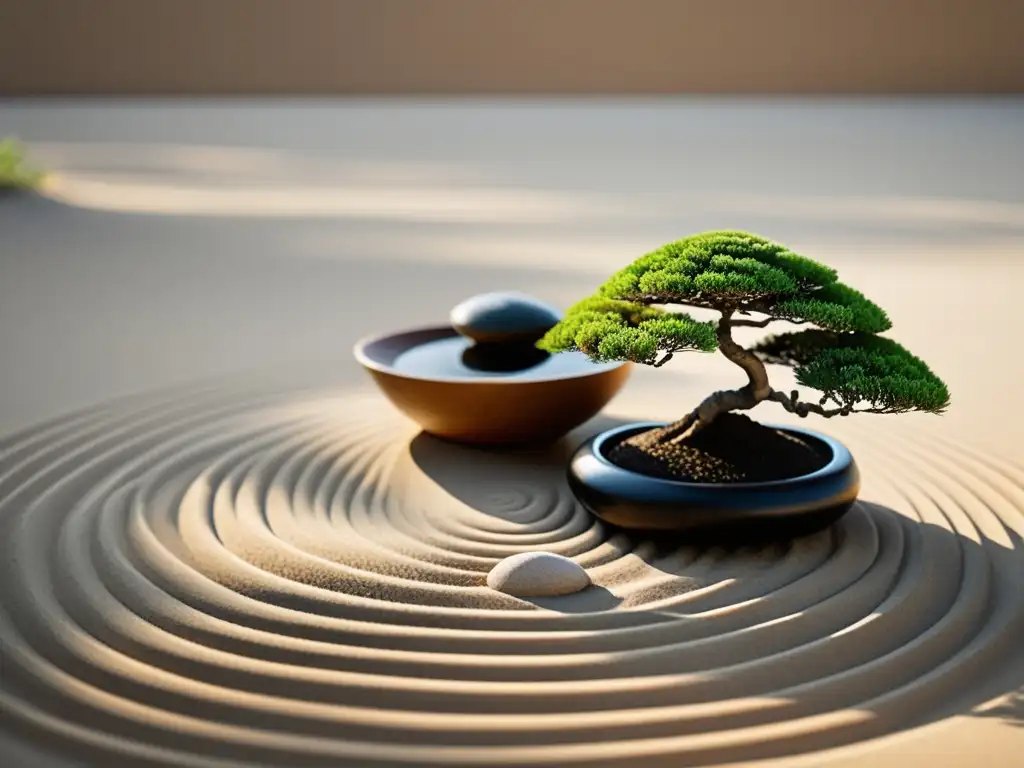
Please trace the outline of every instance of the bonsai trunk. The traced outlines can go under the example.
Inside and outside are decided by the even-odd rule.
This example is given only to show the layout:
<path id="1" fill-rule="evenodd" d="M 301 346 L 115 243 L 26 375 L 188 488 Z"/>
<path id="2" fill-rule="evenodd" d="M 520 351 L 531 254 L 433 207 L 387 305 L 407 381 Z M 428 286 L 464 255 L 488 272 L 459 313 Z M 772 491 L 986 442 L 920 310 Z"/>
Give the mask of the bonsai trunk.
<path id="1" fill-rule="evenodd" d="M 764 365 L 758 358 L 735 342 L 731 336 L 733 310 L 726 310 L 719 321 L 716 333 L 719 349 L 725 357 L 743 369 L 748 377 L 748 384 L 738 389 L 717 391 L 706 398 L 692 411 L 683 418 L 665 427 L 646 432 L 624 441 L 640 447 L 657 443 L 680 442 L 710 425 L 718 416 L 729 411 L 750 409 L 770 397 L 772 391 Z"/>

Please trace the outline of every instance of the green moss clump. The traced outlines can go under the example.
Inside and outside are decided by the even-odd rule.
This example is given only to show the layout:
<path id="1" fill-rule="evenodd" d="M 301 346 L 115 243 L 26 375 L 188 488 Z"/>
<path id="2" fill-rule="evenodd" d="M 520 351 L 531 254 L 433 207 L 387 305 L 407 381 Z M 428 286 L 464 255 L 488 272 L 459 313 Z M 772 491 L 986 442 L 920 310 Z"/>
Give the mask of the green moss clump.
<path id="1" fill-rule="evenodd" d="M 14 139 L 6 139 L 0 142 L 0 188 L 19 189 L 28 189 L 37 187 L 43 179 L 42 173 L 27 166 L 25 160 L 25 154 L 24 147 Z"/>

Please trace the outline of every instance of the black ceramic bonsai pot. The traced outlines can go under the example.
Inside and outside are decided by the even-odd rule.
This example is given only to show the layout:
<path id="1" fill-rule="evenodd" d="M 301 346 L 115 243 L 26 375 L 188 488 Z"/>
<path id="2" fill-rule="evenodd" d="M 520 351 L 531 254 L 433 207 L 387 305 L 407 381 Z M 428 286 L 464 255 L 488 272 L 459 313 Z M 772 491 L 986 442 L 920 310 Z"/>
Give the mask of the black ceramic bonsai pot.
<path id="1" fill-rule="evenodd" d="M 859 490 L 859 472 L 848 449 L 833 438 L 805 429 L 791 426 L 767 425 L 795 436 L 819 452 L 825 465 L 812 473 L 787 479 L 762 482 L 692 483 L 652 477 L 619 467 L 608 458 L 610 452 L 619 442 L 644 431 L 665 425 L 658 423 L 634 423 L 609 430 L 592 437 L 577 449 L 570 462 L 568 476 L 570 488 L 586 509 L 606 522 L 625 529 L 676 531 L 738 539 L 804 535 L 824 528 L 837 520 L 853 506 Z"/>

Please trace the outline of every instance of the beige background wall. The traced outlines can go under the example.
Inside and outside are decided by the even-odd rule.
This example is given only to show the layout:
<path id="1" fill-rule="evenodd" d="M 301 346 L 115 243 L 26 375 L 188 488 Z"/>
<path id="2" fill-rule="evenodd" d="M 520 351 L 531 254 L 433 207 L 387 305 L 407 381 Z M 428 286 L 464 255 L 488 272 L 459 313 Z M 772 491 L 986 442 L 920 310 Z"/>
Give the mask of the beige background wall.
<path id="1" fill-rule="evenodd" d="M 446 93 L 885 92 L 1024 92 L 1024 0 L 1 0 L 0 5 L 0 94 Z"/>

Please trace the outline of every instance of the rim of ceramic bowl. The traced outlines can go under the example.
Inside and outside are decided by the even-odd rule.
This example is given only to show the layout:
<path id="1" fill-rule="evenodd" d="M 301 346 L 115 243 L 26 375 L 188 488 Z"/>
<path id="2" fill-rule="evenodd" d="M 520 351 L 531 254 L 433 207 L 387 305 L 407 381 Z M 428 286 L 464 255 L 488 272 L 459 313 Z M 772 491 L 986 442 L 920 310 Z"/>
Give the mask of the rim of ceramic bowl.
<path id="1" fill-rule="evenodd" d="M 585 457 L 598 462 L 606 472 L 610 470 L 665 487 L 714 490 L 753 490 L 771 488 L 792 487 L 799 484 L 813 482 L 828 475 L 842 475 L 854 462 L 852 454 L 846 446 L 836 439 L 811 429 L 791 425 L 756 422 L 763 426 L 818 441 L 831 451 L 831 457 L 826 464 L 813 472 L 784 479 L 754 482 L 696 483 L 657 477 L 623 468 L 609 459 L 605 452 L 623 439 L 643 431 L 666 426 L 668 422 L 633 422 L 601 432 L 589 439 L 591 446 Z"/>
<path id="2" fill-rule="evenodd" d="M 425 337 L 432 341 L 462 336 L 452 326 L 440 325 L 415 328 L 367 336 L 356 342 L 353 348 L 353 353 L 357 361 L 365 368 L 410 380 L 457 384 L 488 385 L 499 385 L 503 386 L 536 384 L 554 381 L 594 377 L 630 366 L 631 362 L 593 363 L 595 370 L 540 378 L 516 379 L 501 377 L 471 379 L 447 376 L 432 376 L 414 375 L 398 371 L 394 367 L 371 356 L 368 351 L 374 344 L 378 344 L 401 337 L 415 334 Z"/>

